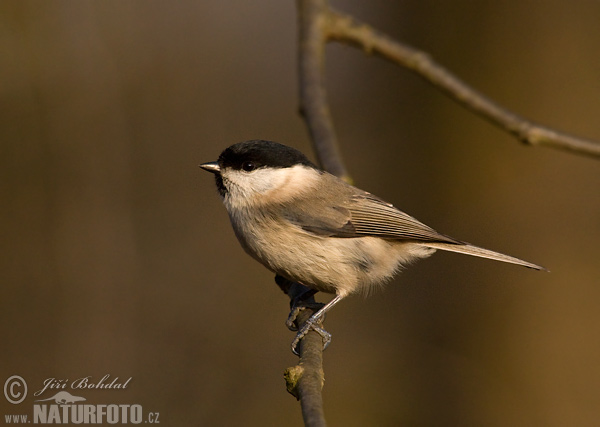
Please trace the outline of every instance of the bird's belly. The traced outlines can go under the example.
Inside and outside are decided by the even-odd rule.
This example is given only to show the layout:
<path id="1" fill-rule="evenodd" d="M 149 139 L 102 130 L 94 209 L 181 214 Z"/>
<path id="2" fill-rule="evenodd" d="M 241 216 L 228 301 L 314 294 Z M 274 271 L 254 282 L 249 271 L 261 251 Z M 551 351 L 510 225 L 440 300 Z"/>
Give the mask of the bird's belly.
<path id="1" fill-rule="evenodd" d="M 245 239 L 246 233 L 239 233 L 238 237 L 244 248 L 249 254 L 275 273 L 319 291 L 341 295 L 345 295 L 358 291 L 367 291 L 374 285 L 382 283 L 391 277 L 398 267 L 398 259 L 394 245 L 384 240 L 372 237 L 352 238 L 337 238 L 316 236 L 301 230 L 278 229 L 276 225 L 266 235 L 254 234 L 252 239 Z"/>

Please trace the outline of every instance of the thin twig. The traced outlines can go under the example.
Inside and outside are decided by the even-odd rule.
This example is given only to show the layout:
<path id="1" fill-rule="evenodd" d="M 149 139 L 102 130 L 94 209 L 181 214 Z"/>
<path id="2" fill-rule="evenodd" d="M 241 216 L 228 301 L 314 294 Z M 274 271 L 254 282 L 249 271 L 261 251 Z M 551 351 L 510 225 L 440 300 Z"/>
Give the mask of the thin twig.
<path id="1" fill-rule="evenodd" d="M 323 359 L 323 338 L 317 333 L 311 330 L 299 343 L 300 360 L 298 365 L 292 369 L 301 369 L 301 374 L 297 381 L 296 387 L 298 394 L 298 398 L 301 402 L 302 413 L 305 425 L 308 426 L 320 427 L 326 425 L 323 408 L 322 389 L 324 384 Z M 310 310 L 304 310 L 299 314 L 298 319 L 299 326 L 304 324 L 314 312 Z"/>
<path id="2" fill-rule="evenodd" d="M 350 179 L 342 160 L 332 119 L 327 101 L 324 80 L 324 49 L 327 38 L 328 17 L 326 0 L 298 0 L 299 44 L 299 78 L 300 112 L 305 118 L 318 159 L 323 169 L 345 180 Z"/>
<path id="3" fill-rule="evenodd" d="M 284 373 L 287 390 L 300 401 L 303 418 L 306 426 L 315 427 L 326 427 L 323 408 L 322 389 L 324 383 L 323 358 L 323 340 L 319 334 L 312 330 L 300 340 L 298 351 L 300 356 L 298 365 L 288 368 Z M 305 294 L 309 289 L 300 284 L 292 282 L 280 276 L 276 276 L 276 284 L 294 301 L 301 295 Z M 299 313 L 296 322 L 299 328 L 316 312 L 317 308 L 313 310 L 307 308 Z M 316 305 L 314 297 L 303 299 L 309 305 Z"/>
<path id="4" fill-rule="evenodd" d="M 331 9 L 327 9 L 327 19 L 321 17 L 327 24 L 327 39 L 347 43 L 362 48 L 365 52 L 376 54 L 385 59 L 409 69 L 428 81 L 451 98 L 470 110 L 478 114 L 512 134 L 525 144 L 536 146 L 546 146 L 600 159 L 600 142 L 580 138 L 544 127 L 527 120 L 497 104 L 462 81 L 442 66 L 434 61 L 427 53 L 393 39 L 354 18 Z"/>

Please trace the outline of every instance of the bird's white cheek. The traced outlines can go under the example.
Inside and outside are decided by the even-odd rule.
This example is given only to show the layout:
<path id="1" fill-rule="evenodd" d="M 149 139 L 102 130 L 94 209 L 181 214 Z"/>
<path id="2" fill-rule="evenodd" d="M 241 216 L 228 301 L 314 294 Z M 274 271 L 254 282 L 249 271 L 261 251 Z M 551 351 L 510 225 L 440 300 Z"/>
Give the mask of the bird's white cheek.
<path id="1" fill-rule="evenodd" d="M 260 169 L 250 172 L 230 170 L 223 174 L 223 179 L 229 193 L 226 197 L 226 204 L 232 207 L 253 206 L 269 203 L 279 203 L 284 202 L 312 189 L 318 182 L 319 173 L 313 169 L 299 165 L 289 168 L 278 168 L 274 169 L 268 168 Z"/>
<path id="2" fill-rule="evenodd" d="M 224 183 L 227 189 L 227 194 L 225 195 L 224 202 L 228 208 L 239 208 L 255 204 L 257 197 L 264 193 L 269 191 L 273 184 L 262 177 L 254 174 L 240 171 L 227 171 L 223 176 Z"/>

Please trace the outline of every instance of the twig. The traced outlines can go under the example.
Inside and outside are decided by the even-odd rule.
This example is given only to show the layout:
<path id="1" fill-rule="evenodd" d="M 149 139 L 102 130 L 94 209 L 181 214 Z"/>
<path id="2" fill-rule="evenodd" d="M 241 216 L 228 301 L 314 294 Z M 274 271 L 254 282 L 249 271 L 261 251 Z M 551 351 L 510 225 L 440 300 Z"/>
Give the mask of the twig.
<path id="1" fill-rule="evenodd" d="M 345 15 L 332 9 L 323 9 L 327 13 L 327 17 L 319 17 L 327 23 L 327 39 L 351 44 L 362 48 L 365 52 L 376 54 L 385 59 L 409 69 L 428 81 L 451 98 L 465 107 L 511 133 L 524 143 L 533 146 L 546 146 L 600 159 L 600 142 L 583 139 L 538 125 L 521 117 L 502 107 L 472 88 L 435 61 L 426 53 L 415 48 L 397 41 L 350 16 Z"/>
<path id="2" fill-rule="evenodd" d="M 324 46 L 327 41 L 335 41 L 347 43 L 361 48 L 369 54 L 375 54 L 385 59 L 409 69 L 428 81 L 455 101 L 512 134 L 525 144 L 535 146 L 545 146 L 600 159 L 600 142 L 581 138 L 534 123 L 497 104 L 462 81 L 434 60 L 426 53 L 408 45 L 395 40 L 350 16 L 341 13 L 329 7 L 326 0 L 298 0 L 300 31 L 299 61 L 300 99 L 300 110 L 306 120 L 317 155 L 324 169 L 348 180 L 349 176 L 342 162 L 329 108 L 326 99 L 323 71 L 324 65 Z"/>
<path id="3" fill-rule="evenodd" d="M 284 375 L 288 392 L 300 400 L 304 422 L 306 426 L 317 427 L 322 427 L 326 426 L 323 409 L 322 390 L 324 382 L 324 372 L 322 367 L 323 359 L 323 340 L 319 334 L 312 330 L 300 341 L 298 350 L 300 355 L 299 364 L 285 370 Z M 280 276 L 276 276 L 276 282 L 283 291 L 289 296 L 292 301 L 309 290 L 305 286 L 290 281 Z M 299 313 L 296 321 L 299 329 L 305 323 L 316 310 L 305 309 Z M 311 305 L 316 303 L 312 296 L 303 301 Z"/>
<path id="4" fill-rule="evenodd" d="M 318 159 L 323 169 L 350 182 L 350 179 L 342 160 L 332 119 L 327 101 L 324 80 L 324 49 L 327 38 L 328 18 L 326 0 L 298 0 L 299 34 L 299 69 L 300 113 L 305 118 Z"/>
<path id="5" fill-rule="evenodd" d="M 297 399 L 301 401 L 301 406 L 304 422 L 306 426 L 311 426 L 318 427 L 326 425 L 323 408 L 322 389 L 324 382 L 324 374 L 322 366 L 323 360 L 323 341 L 321 336 L 312 330 L 301 340 L 299 346 L 300 360 L 298 365 L 288 369 L 287 374 L 291 370 L 295 373 L 293 381 L 287 381 L 288 390 L 294 394 L 290 389 L 295 390 Z M 310 310 L 303 310 L 298 317 L 298 324 L 301 325 L 307 321 L 314 312 Z M 288 374 L 285 379 L 291 378 Z"/>

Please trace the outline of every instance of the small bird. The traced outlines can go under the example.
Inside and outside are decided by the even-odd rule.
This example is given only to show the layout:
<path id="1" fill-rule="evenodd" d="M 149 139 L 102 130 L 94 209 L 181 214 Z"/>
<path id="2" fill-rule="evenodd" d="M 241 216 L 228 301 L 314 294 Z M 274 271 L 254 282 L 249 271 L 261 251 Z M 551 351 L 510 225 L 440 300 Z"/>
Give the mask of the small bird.
<path id="1" fill-rule="evenodd" d="M 438 249 L 481 257 L 519 265 L 538 270 L 546 270 L 541 266 L 513 257 L 475 246 L 440 233 L 398 209 L 391 204 L 320 169 L 298 150 L 272 141 L 252 140 L 235 144 L 225 149 L 216 162 L 202 163 L 201 168 L 214 174 L 218 191 L 228 212 L 233 229 L 241 245 L 247 253 L 271 271 L 293 282 L 301 283 L 312 290 L 335 294 L 334 298 L 314 314 L 298 332 L 292 344 L 292 351 L 297 354 L 297 345 L 311 328 L 323 336 L 325 347 L 330 343 L 331 335 L 318 326 L 325 313 L 346 296 L 359 291 L 365 292 L 388 281 L 404 266 L 418 259 L 428 257 Z M 301 304 L 295 304 L 288 320 L 289 327 Z"/>

